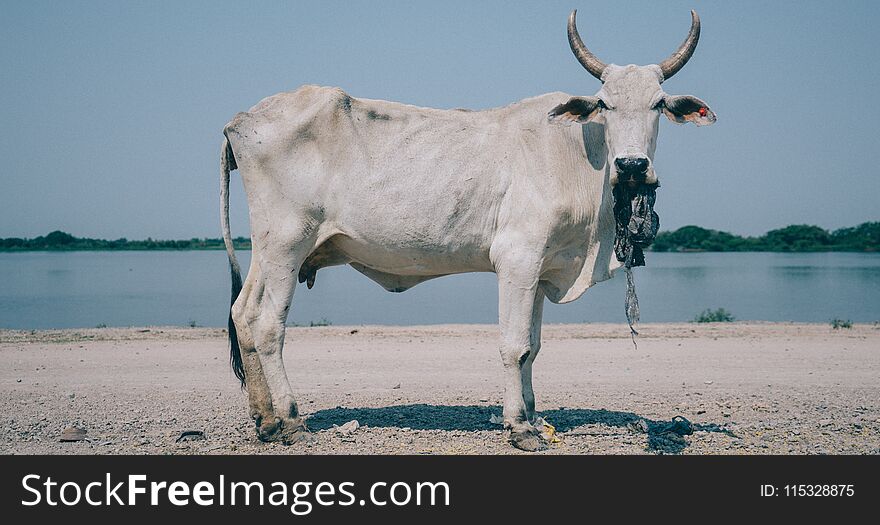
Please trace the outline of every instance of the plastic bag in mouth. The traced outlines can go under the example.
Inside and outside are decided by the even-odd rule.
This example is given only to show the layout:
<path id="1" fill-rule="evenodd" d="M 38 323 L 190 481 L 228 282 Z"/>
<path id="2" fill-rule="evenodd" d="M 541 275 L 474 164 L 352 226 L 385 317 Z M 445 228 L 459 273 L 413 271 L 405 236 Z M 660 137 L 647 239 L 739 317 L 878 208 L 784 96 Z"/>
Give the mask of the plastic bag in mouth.
<path id="1" fill-rule="evenodd" d="M 615 254 L 618 260 L 624 263 L 626 278 L 625 313 L 633 339 L 633 344 L 637 347 L 635 337 L 638 333 L 634 325 L 639 322 L 640 310 L 631 267 L 646 265 L 643 250 L 653 242 L 659 229 L 659 217 L 653 210 L 658 184 L 641 184 L 633 186 L 626 184 L 618 184 L 613 188 L 614 204 L 614 214 L 616 226 L 615 235 Z"/>
<path id="2" fill-rule="evenodd" d="M 653 209 L 656 198 L 657 184 L 641 184 L 631 187 L 627 184 L 618 184 L 613 188 L 614 204 L 614 213 L 616 226 L 615 245 L 615 254 L 619 262 L 626 262 L 628 267 L 645 265 L 643 249 L 648 247 L 654 240 L 659 229 L 659 217 Z"/>

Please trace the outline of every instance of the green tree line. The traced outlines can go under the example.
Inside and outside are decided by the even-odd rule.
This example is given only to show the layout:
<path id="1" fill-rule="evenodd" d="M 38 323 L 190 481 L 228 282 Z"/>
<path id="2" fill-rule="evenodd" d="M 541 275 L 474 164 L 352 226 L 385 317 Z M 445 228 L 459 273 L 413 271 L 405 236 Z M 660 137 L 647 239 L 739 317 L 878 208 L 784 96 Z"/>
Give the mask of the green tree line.
<path id="1" fill-rule="evenodd" d="M 758 237 L 746 237 L 696 226 L 686 226 L 671 232 L 659 232 L 652 246 L 652 251 L 665 252 L 706 251 L 715 252 L 747 251 L 754 252 L 816 252 L 835 251 L 858 252 L 877 252 L 880 248 L 880 222 L 867 222 L 857 226 L 830 231 L 811 225 L 793 225 L 770 231 Z"/>
<path id="2" fill-rule="evenodd" d="M 805 225 L 793 225 L 770 231 L 759 237 L 746 237 L 696 226 L 686 226 L 670 232 L 660 232 L 651 247 L 653 251 L 666 252 L 710 251 L 715 252 L 746 251 L 771 252 L 810 252 L 829 251 L 874 252 L 880 251 L 880 222 L 867 222 L 854 227 L 828 231 L 817 226 Z M 89 251 L 112 250 L 221 250 L 225 248 L 221 238 L 194 238 L 187 240 L 130 240 L 123 238 L 113 240 L 82 238 L 60 231 L 54 231 L 46 235 L 33 238 L 0 238 L 0 252 L 23 251 Z M 236 249 L 250 249 L 250 239 L 238 236 L 234 241 Z"/>
<path id="3" fill-rule="evenodd" d="M 156 240 L 149 238 L 145 240 L 130 240 L 123 238 L 112 240 L 85 238 L 76 237 L 68 233 L 60 231 L 54 231 L 46 235 L 30 239 L 22 238 L 6 238 L 0 239 L 0 251 L 89 251 L 122 250 L 221 250 L 226 248 L 221 238 L 194 238 L 187 240 Z M 250 238 L 238 237 L 233 240 L 236 248 L 241 249 L 250 249 Z"/>

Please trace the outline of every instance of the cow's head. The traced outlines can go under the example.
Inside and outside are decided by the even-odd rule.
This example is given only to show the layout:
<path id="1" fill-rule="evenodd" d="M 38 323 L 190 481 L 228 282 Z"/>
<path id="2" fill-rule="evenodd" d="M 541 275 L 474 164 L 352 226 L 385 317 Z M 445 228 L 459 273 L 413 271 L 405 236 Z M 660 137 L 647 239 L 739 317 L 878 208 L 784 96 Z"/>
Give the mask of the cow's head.
<path id="1" fill-rule="evenodd" d="M 583 124 L 594 121 L 604 124 L 611 184 L 616 185 L 621 181 L 632 184 L 656 184 L 657 178 L 653 164 L 660 112 L 676 123 L 692 122 L 699 126 L 713 124 L 717 118 L 705 102 L 690 95 L 676 96 L 667 94 L 660 88 L 662 83 L 680 70 L 692 56 L 700 35 L 700 21 L 695 11 L 691 11 L 692 23 L 689 34 L 677 51 L 658 65 L 639 66 L 635 65 L 620 66 L 604 63 L 589 51 L 578 34 L 575 9 L 568 19 L 568 38 L 572 51 L 586 70 L 602 82 L 602 87 L 595 96 L 575 97 L 553 108 L 549 115 L 551 122 L 575 122 Z"/>

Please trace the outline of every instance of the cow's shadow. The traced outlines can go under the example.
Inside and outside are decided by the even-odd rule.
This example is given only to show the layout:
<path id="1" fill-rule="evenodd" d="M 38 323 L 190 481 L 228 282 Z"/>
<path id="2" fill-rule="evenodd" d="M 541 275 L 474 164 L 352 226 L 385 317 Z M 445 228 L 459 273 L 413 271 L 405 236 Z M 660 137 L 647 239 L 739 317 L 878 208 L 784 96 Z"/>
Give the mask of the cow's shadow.
<path id="1" fill-rule="evenodd" d="M 318 411 L 308 417 L 308 427 L 315 431 L 329 429 L 336 425 L 340 426 L 352 420 L 357 420 L 362 426 L 408 428 L 416 430 L 472 431 L 499 430 L 500 426 L 490 423 L 490 416 L 501 414 L 501 406 L 408 404 L 376 408 L 350 408 L 340 407 Z M 541 411 L 540 414 L 560 432 L 566 432 L 583 425 L 599 424 L 619 428 L 623 431 L 643 432 L 647 434 L 649 451 L 660 453 L 679 453 L 687 447 L 689 443 L 681 436 L 696 431 L 721 432 L 731 436 L 730 431 L 716 424 L 699 424 L 685 425 L 686 431 L 678 421 L 660 421 L 648 419 L 629 412 L 586 409 L 561 408 L 553 410 Z"/>

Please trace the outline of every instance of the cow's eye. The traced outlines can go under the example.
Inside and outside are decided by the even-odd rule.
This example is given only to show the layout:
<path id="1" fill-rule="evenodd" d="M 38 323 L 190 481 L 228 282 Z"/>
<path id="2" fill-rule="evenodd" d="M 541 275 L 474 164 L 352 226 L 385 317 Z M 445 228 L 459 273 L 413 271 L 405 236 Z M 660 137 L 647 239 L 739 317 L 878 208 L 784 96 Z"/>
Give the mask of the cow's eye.
<path id="1" fill-rule="evenodd" d="M 599 99 L 598 102 L 598 107 L 604 110 L 606 110 L 610 109 L 608 105 L 601 99 Z"/>
<path id="2" fill-rule="evenodd" d="M 663 108 L 664 104 L 664 99 L 661 98 L 656 102 L 652 108 L 652 110 L 660 110 Z"/>

